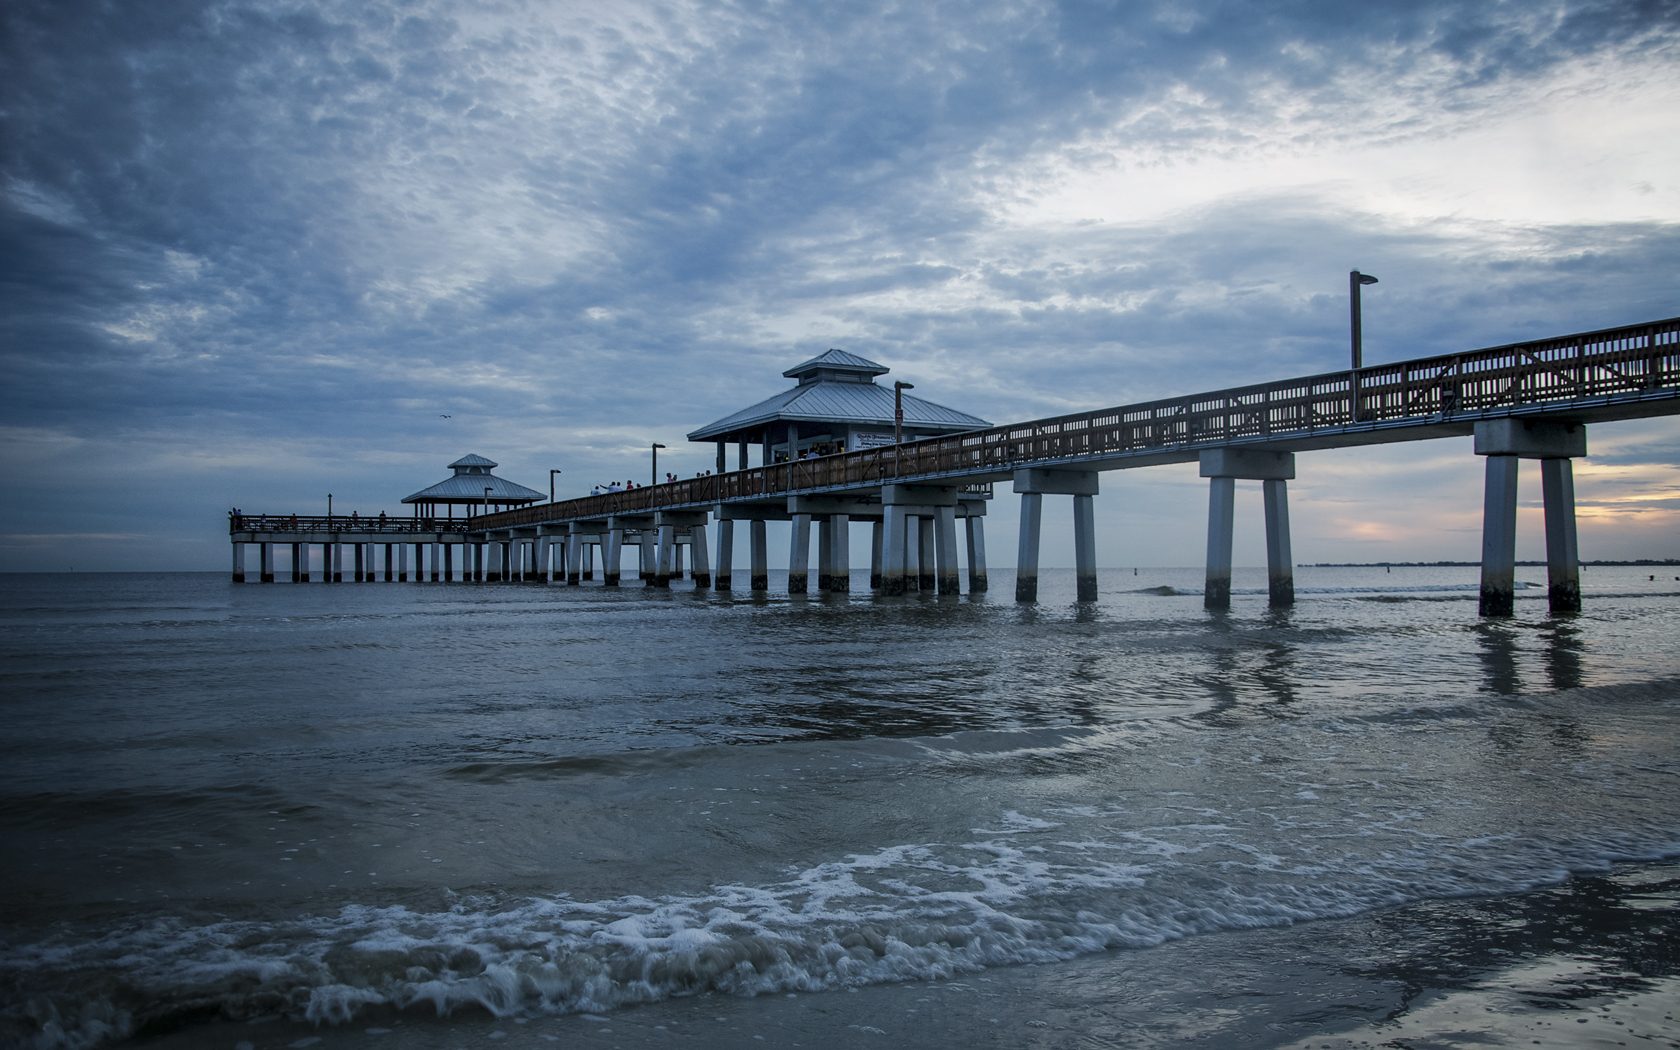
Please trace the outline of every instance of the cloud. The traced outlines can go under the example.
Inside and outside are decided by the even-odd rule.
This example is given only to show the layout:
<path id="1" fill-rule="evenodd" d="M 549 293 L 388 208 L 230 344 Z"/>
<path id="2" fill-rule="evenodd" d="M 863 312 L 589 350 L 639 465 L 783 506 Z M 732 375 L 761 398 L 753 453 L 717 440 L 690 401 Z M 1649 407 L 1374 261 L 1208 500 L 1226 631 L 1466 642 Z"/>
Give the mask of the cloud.
<path id="1" fill-rule="evenodd" d="M 1680 186 L 1674 179 L 1677 10 L 1664 2 L 1509 5 L 1125 4 L 263 4 L 163 1 L 145 5 L 9 4 L 0 182 L 0 342 L 10 424 L 88 443 L 28 482 L 56 493 L 18 531 L 65 532 L 98 498 L 137 516 L 112 527 L 147 531 L 146 515 L 175 513 L 189 529 L 226 501 L 256 507 L 356 489 L 373 505 L 424 485 L 460 452 L 483 451 L 527 483 L 560 464 L 577 483 L 642 474 L 646 447 L 780 390 L 788 363 L 835 345 L 885 361 L 936 399 L 1000 421 L 1339 366 L 1346 350 L 1340 275 L 1356 265 L 1383 277 L 1367 300 L 1368 359 L 1389 360 L 1674 314 Z M 709 449 L 673 450 L 673 470 L 710 467 Z"/>

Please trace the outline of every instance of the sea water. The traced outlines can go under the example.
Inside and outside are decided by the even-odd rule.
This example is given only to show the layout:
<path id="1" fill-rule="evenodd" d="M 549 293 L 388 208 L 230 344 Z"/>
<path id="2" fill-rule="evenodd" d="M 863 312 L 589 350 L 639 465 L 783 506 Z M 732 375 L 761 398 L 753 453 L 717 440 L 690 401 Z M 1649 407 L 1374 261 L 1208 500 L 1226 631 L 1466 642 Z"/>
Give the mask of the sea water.
<path id="1" fill-rule="evenodd" d="M 809 1046 L 912 1038 L 925 1045 L 1024 1045 L 1059 1033 L 1108 1045 L 1202 1037 L 1237 1024 L 1250 1045 L 1289 1043 L 1307 1026 L 1402 1024 L 1420 991 L 1480 987 L 1539 966 L 1573 988 L 1658 1002 L 1646 1024 L 1671 1033 L 1680 846 L 1680 586 L 1673 569 L 1587 567 L 1581 615 L 1548 615 L 1541 569 L 1523 570 L 1514 619 L 1477 618 L 1475 568 L 1300 568 L 1293 609 L 1266 608 L 1263 571 L 1238 570 L 1230 612 L 1203 611 L 1196 569 L 1104 569 L 1099 602 L 1075 603 L 1072 572 L 1044 572 L 1037 605 L 1015 604 L 1011 574 L 994 571 L 989 595 L 875 597 L 857 572 L 850 596 L 736 592 L 540 584 L 229 584 L 221 573 L 0 576 L 0 844 L 0 1039 L 10 1046 L 83 1047 L 163 1034 L 213 1045 L 360 1045 L 397 1037 L 446 1048 L 490 1038 L 622 1045 L 736 1045 L 751 1032 Z"/>

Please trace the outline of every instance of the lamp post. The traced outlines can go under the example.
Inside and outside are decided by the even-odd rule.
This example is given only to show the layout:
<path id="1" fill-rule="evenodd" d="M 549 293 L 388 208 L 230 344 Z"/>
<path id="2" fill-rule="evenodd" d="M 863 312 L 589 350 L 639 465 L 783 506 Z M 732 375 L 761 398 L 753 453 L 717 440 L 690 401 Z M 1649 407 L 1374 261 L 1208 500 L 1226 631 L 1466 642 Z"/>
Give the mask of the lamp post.
<path id="1" fill-rule="evenodd" d="M 652 443 L 651 447 L 652 455 L 652 462 L 651 477 L 653 486 L 658 484 L 657 459 L 657 450 L 668 447 L 659 443 Z"/>
<path id="2" fill-rule="evenodd" d="M 914 389 L 913 384 L 895 380 L 894 384 L 895 404 L 895 444 L 902 444 L 903 423 L 902 391 L 908 389 Z"/>
<path id="3" fill-rule="evenodd" d="M 327 499 L 328 522 L 330 527 L 333 514 L 332 505 L 333 495 L 328 492 Z"/>
<path id="4" fill-rule="evenodd" d="M 1362 339 L 1361 286 L 1378 284 L 1378 278 L 1354 269 L 1349 273 L 1350 303 L 1351 351 L 1352 368 L 1356 370 L 1362 367 Z"/>
<path id="5" fill-rule="evenodd" d="M 550 500 L 551 504 L 555 502 L 555 475 L 564 472 L 559 469 L 552 469 L 549 471 L 550 475 L 551 498 Z"/>

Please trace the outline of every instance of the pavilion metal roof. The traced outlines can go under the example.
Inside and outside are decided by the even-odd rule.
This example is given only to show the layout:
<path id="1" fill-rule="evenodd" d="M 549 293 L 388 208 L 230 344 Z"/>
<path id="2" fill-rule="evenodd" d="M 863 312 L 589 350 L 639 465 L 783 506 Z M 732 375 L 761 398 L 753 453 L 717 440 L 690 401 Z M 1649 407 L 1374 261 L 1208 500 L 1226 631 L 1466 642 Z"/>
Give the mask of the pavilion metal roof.
<path id="1" fill-rule="evenodd" d="M 493 504 L 526 503 L 546 500 L 548 495 L 489 474 L 463 474 L 454 476 L 404 498 L 401 503 L 445 503 L 464 504 L 489 502 Z M 487 498 L 485 492 L 486 487 L 491 490 Z"/>
<path id="2" fill-rule="evenodd" d="M 789 378 L 799 378 L 804 374 L 812 373 L 820 369 L 826 369 L 858 374 L 877 375 L 885 374 L 891 371 L 888 367 L 838 349 L 830 349 L 823 354 L 784 371 L 782 375 Z"/>
<path id="3" fill-rule="evenodd" d="M 713 440 L 776 420 L 890 426 L 894 425 L 894 391 L 871 382 L 822 381 L 795 387 L 716 421 L 686 435 L 690 441 Z M 904 426 L 953 432 L 992 426 L 988 421 L 905 393 L 903 397 Z"/>

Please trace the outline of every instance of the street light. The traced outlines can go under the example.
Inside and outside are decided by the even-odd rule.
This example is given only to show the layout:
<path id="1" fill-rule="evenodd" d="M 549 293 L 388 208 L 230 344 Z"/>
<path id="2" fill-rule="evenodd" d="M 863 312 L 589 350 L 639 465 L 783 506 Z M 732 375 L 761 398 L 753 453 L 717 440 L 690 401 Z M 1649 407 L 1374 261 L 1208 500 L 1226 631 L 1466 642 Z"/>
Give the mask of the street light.
<path id="1" fill-rule="evenodd" d="M 659 443 L 654 443 L 651 445 L 652 453 L 652 467 L 651 476 L 653 485 L 658 485 L 657 456 L 657 450 L 668 447 Z"/>
<path id="2" fill-rule="evenodd" d="M 1362 341 L 1361 286 L 1377 284 L 1379 278 L 1356 270 L 1349 271 L 1350 301 L 1351 349 L 1352 368 L 1356 370 L 1362 367 Z"/>
<path id="3" fill-rule="evenodd" d="M 333 513 L 332 508 L 332 502 L 333 496 L 330 492 L 327 496 L 328 521 L 330 526 Z"/>
<path id="4" fill-rule="evenodd" d="M 555 502 L 555 475 L 564 472 L 559 469 L 550 469 L 551 504 Z"/>
<path id="5" fill-rule="evenodd" d="M 908 389 L 914 389 L 913 384 L 899 381 L 894 381 L 895 405 L 895 444 L 902 444 L 903 421 L 902 396 L 902 391 Z"/>

